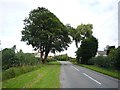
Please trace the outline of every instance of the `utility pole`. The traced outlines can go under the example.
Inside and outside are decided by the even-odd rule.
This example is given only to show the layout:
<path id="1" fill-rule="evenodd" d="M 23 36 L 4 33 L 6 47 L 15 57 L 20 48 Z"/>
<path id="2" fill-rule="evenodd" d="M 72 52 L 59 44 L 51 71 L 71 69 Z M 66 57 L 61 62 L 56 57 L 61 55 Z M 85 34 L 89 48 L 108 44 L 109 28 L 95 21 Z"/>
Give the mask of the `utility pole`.
<path id="1" fill-rule="evenodd" d="M 118 3 L 118 46 L 120 46 L 120 0 Z"/>
<path id="2" fill-rule="evenodd" d="M 0 53 L 0 89 L 2 89 L 2 50 L 1 43 L 1 39 L 0 42 L 0 50 L 1 48 Z"/>

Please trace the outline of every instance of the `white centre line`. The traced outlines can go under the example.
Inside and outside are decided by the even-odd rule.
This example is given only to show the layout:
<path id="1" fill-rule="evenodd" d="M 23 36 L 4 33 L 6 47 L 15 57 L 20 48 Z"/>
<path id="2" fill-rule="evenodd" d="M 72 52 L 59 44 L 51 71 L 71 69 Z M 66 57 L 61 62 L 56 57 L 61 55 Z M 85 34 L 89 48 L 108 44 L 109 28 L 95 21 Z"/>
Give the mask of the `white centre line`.
<path id="1" fill-rule="evenodd" d="M 72 67 L 78 71 L 80 71 L 78 69 L 73 66 L 70 67 Z"/>
<path id="2" fill-rule="evenodd" d="M 83 73 L 83 74 L 92 80 L 101 85 L 101 83 L 91 77 L 85 73 Z"/>

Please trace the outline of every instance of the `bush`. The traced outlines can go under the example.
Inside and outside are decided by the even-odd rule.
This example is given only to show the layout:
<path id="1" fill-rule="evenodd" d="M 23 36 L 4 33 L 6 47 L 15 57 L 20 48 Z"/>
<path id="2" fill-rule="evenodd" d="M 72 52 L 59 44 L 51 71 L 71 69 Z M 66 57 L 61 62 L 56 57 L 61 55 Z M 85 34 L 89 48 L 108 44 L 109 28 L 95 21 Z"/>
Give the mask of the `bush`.
<path id="1" fill-rule="evenodd" d="M 2 69 L 7 69 L 11 67 L 15 64 L 16 64 L 15 55 L 15 54 L 14 50 L 7 48 L 6 48 L 2 50 Z"/>
<path id="2" fill-rule="evenodd" d="M 2 73 L 2 80 L 4 80 L 15 77 L 15 73 L 13 68 L 11 68 L 7 70 Z"/>
<path id="3" fill-rule="evenodd" d="M 119 47 L 115 49 L 113 49 L 111 50 L 108 56 L 110 59 L 114 68 L 119 69 L 120 69 L 120 58 L 119 60 L 120 56 L 119 58 L 120 54 L 120 47 Z"/>
<path id="4" fill-rule="evenodd" d="M 98 65 L 96 66 L 107 68 L 112 67 L 112 64 L 109 57 L 105 56 L 99 56 L 97 57 L 93 57 L 93 58 L 89 60 L 88 64 L 94 65 Z"/>
<path id="5" fill-rule="evenodd" d="M 13 67 L 23 66 L 28 65 L 34 65 L 38 64 L 40 60 L 37 58 L 35 58 L 35 55 L 31 53 L 23 53 L 21 49 L 19 52 L 15 53 L 15 51 L 11 49 L 7 48 L 6 48 L 2 50 L 2 69 L 5 70 L 10 68 Z"/>
<path id="6" fill-rule="evenodd" d="M 57 60 L 53 58 L 49 58 L 48 57 L 47 62 L 52 62 L 57 61 Z"/>
<path id="7" fill-rule="evenodd" d="M 4 71 L 3 70 L 2 76 L 2 80 L 6 80 L 12 78 L 14 78 L 16 76 L 29 72 L 37 69 L 41 67 L 41 65 L 37 65 L 35 66 L 28 66 L 16 67 L 18 68 L 14 67 L 13 69 L 13 67 Z"/>
<path id="8" fill-rule="evenodd" d="M 26 65 L 35 65 L 40 61 L 36 58 L 35 57 L 33 54 L 29 53 L 24 53 L 21 51 L 17 53 L 16 56 L 19 62 L 20 67 L 21 66 Z"/>
<path id="9" fill-rule="evenodd" d="M 53 57 L 59 61 L 68 61 L 69 56 L 68 58 L 67 54 L 63 54 L 65 55 L 54 56 L 56 57 Z"/>
<path id="10" fill-rule="evenodd" d="M 88 61 L 88 65 L 94 65 L 95 63 L 96 58 L 94 57 L 89 60 Z"/>

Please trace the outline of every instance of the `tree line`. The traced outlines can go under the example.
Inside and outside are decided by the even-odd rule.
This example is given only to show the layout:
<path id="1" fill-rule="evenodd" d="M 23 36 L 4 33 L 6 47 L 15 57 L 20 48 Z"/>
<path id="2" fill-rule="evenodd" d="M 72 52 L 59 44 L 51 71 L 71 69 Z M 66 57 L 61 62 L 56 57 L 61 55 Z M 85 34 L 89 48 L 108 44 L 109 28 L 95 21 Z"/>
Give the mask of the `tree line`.
<path id="1" fill-rule="evenodd" d="M 22 52 L 24 51 L 20 50 L 16 52 L 15 51 L 15 46 L 16 48 L 15 44 L 12 48 L 6 48 L 2 50 L 2 69 L 5 70 L 10 68 L 11 67 L 15 67 L 29 65 L 35 65 L 39 63 L 38 57 L 37 59 L 34 54 L 30 53 L 24 53 Z"/>

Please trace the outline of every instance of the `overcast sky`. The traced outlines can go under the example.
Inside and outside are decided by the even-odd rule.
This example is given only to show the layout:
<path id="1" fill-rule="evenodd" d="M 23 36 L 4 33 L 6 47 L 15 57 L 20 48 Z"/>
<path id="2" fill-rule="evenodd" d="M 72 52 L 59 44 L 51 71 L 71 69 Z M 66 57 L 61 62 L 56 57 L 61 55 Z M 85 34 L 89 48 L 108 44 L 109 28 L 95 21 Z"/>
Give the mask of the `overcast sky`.
<path id="1" fill-rule="evenodd" d="M 0 37 L 1 43 L 0 48 L 4 49 L 5 48 L 9 48 L 13 46 L 14 45 L 16 45 L 18 50 L 21 49 L 25 52 L 34 52 L 32 48 L 32 46 L 28 46 L 25 42 L 21 42 L 21 30 L 23 29 L 24 25 L 23 26 L 23 21 L 28 15 L 30 11 L 37 8 L 38 7 L 44 7 L 48 9 L 56 15 L 60 20 L 62 22 L 65 24 L 69 24 L 68 23 L 75 28 L 82 23 L 85 24 L 89 24 L 87 23 L 93 24 L 93 35 L 97 38 L 99 42 L 99 46 L 98 50 L 105 50 L 103 49 L 107 46 L 105 45 L 115 45 L 117 48 L 118 40 L 118 1 L 120 0 L 0 0 Z M 70 56 L 75 57 L 75 53 L 73 53 L 77 50 L 75 46 L 74 41 L 70 46 L 67 51 L 62 52 L 63 54 L 67 54 L 66 53 Z"/>

